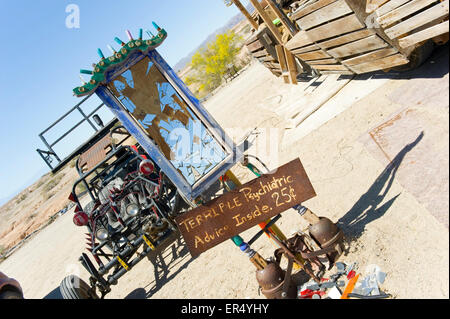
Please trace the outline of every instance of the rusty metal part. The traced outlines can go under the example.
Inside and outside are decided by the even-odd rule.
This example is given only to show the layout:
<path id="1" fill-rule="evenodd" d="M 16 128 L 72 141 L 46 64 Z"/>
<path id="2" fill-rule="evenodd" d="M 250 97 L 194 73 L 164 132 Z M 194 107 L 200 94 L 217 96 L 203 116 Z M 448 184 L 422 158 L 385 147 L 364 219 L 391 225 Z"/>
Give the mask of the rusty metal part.
<path id="1" fill-rule="evenodd" d="M 327 254 L 329 258 L 331 263 L 334 263 L 337 259 L 342 253 L 343 249 L 343 232 L 332 221 L 325 217 L 321 217 L 319 222 L 309 227 L 309 232 L 311 237 L 319 244 L 322 249 L 315 252 L 316 257 L 321 254 Z"/>
<path id="2" fill-rule="evenodd" d="M 169 226 L 169 224 L 167 220 L 163 219 L 164 220 L 156 221 L 152 220 L 148 223 L 143 226 L 143 230 L 145 234 L 149 236 L 152 240 L 154 240 L 158 238 L 158 234 L 165 231 Z"/>
<path id="3" fill-rule="evenodd" d="M 281 267 L 275 262 L 269 262 L 265 268 L 256 272 L 256 278 L 261 288 L 261 291 L 267 299 L 295 299 L 296 295 L 296 289 L 295 285 L 290 282 L 290 273 L 289 274 L 281 269 Z"/>
<path id="4" fill-rule="evenodd" d="M 95 167 L 98 164 L 104 160 L 111 149 L 111 144 L 112 140 L 110 136 L 107 135 L 95 144 L 84 153 L 80 156 L 78 164 L 80 169 L 82 172 L 89 171 Z"/>
<path id="5" fill-rule="evenodd" d="M 328 259 L 324 260 L 320 255 L 314 253 L 321 248 L 314 242 L 315 241 L 306 234 L 297 234 L 293 237 L 287 241 L 287 246 L 289 250 L 300 255 L 303 259 L 308 260 L 311 265 L 313 271 L 319 272 L 323 270 L 324 263 L 329 263 Z"/>
<path id="6" fill-rule="evenodd" d="M 314 281 L 319 282 L 320 282 L 320 280 L 309 267 L 309 265 L 308 264 L 304 264 L 304 261 L 299 260 L 293 252 L 274 236 L 273 237 L 274 241 L 276 242 L 282 251 L 286 254 L 288 258 L 290 258 L 299 265 L 303 265 L 303 269 Z"/>
<path id="7" fill-rule="evenodd" d="M 312 237 L 322 245 L 324 245 L 329 242 L 329 241 L 335 237 L 335 235 L 339 233 L 339 228 L 332 222 L 328 218 L 322 217 L 319 220 L 319 222 L 309 227 L 309 232 Z"/>

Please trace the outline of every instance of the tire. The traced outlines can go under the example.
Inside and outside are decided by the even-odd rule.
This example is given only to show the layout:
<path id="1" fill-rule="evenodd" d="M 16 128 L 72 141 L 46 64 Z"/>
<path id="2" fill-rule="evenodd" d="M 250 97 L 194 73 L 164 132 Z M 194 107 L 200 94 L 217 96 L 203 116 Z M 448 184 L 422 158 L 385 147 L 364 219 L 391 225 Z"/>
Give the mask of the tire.
<path id="1" fill-rule="evenodd" d="M 0 300 L 7 299 L 23 299 L 23 296 L 21 292 L 16 289 L 12 288 L 6 288 L 0 292 Z"/>
<path id="2" fill-rule="evenodd" d="M 73 300 L 74 299 L 99 299 L 92 291 L 91 287 L 85 282 L 81 279 L 73 275 L 71 275 L 65 278 L 64 278 L 59 287 L 62 296 L 65 299 Z"/>
<path id="3" fill-rule="evenodd" d="M 400 66 L 393 68 L 393 70 L 401 72 L 413 70 L 417 68 L 423 64 L 431 55 L 433 52 L 435 47 L 435 43 L 431 40 L 429 40 L 421 45 L 415 49 L 414 50 L 408 57 L 410 61 L 408 64 Z"/>

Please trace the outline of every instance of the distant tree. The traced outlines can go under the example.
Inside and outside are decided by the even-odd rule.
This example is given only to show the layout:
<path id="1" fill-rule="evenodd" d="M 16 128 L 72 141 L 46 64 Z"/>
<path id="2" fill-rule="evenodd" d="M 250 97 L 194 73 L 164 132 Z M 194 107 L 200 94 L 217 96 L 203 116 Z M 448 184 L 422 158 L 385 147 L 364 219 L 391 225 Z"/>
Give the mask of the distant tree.
<path id="1" fill-rule="evenodd" d="M 193 56 L 190 65 L 193 71 L 192 74 L 186 77 L 185 81 L 187 85 L 193 85 L 197 86 L 199 95 L 204 95 L 218 87 L 221 84 L 224 77 L 231 69 L 235 69 L 237 66 L 237 56 L 241 49 L 240 42 L 243 39 L 231 31 L 217 35 L 214 41 L 211 42 L 204 48 L 199 49 Z"/>

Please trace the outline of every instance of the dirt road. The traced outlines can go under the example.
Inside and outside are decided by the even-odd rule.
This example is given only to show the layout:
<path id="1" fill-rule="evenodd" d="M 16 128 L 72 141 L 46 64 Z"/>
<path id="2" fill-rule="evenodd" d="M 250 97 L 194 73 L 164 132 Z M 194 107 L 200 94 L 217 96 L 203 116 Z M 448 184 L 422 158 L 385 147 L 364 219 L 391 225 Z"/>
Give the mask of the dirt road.
<path id="1" fill-rule="evenodd" d="M 404 74 L 386 73 L 357 77 L 336 89 L 337 93 L 297 127 L 292 126 L 292 120 L 308 107 L 307 101 L 317 100 L 323 94 L 326 81 L 344 81 L 330 78 L 318 82 L 304 82 L 295 87 L 283 84 L 281 79 L 274 78 L 265 68 L 256 63 L 204 104 L 222 126 L 239 139 L 248 131 L 256 127 L 262 129 L 257 141 L 264 141 L 264 133 L 274 134 L 279 146 L 257 155 L 272 168 L 299 157 L 302 161 L 318 195 L 304 204 L 318 214 L 338 222 L 347 236 L 348 250 L 341 260 L 347 262 L 357 262 L 362 272 L 369 264 L 377 264 L 388 275 L 382 289 L 397 298 L 449 298 L 448 181 L 448 164 L 449 158 L 448 45 L 437 51 L 427 64 L 418 70 Z M 155 266 L 146 259 L 123 277 L 106 298 L 260 298 L 253 266 L 230 240 L 192 260 L 182 240 L 165 251 L 159 265 Z M 19 280 L 24 288 L 26 298 L 58 298 L 57 288 L 62 279 L 70 273 L 77 273 L 87 281 L 88 275 L 76 261 L 85 246 L 83 230 L 73 226 L 71 213 L 67 213 L 36 236 L 0 265 L 0 270 Z M 304 222 L 294 211 L 287 211 L 278 226 L 287 234 L 304 227 Z M 260 238 L 253 247 L 266 257 L 273 255 L 274 246 L 265 238 Z M 252 178 L 249 172 L 238 166 L 234 171 L 243 182 Z M 295 114 L 283 111 L 301 98 L 306 104 L 298 103 Z M 253 228 L 241 235 L 247 239 L 258 230 Z"/>

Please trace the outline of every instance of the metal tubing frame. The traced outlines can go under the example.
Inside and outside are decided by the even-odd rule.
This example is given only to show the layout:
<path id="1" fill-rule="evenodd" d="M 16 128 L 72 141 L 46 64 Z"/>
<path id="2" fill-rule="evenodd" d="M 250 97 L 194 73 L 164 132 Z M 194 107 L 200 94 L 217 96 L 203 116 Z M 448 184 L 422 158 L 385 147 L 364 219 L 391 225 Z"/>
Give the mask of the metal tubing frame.
<path id="1" fill-rule="evenodd" d="M 57 144 L 82 124 L 87 121 L 92 128 L 93 128 L 95 133 L 99 132 L 99 129 L 94 125 L 90 119 L 93 115 L 99 111 L 106 104 L 102 103 L 98 106 L 91 112 L 87 116 L 83 111 L 80 106 L 90 98 L 94 94 L 90 94 L 65 113 L 59 118 L 38 135 L 41 140 L 48 150 L 46 151 L 38 149 L 36 150 L 44 161 L 49 167 L 52 171 L 54 168 L 51 164 L 52 161 L 42 155 L 46 154 L 49 156 L 54 156 L 58 163 L 62 163 L 65 159 L 61 159 L 53 148 Z M 47 140 L 44 135 L 56 125 L 76 110 L 79 112 L 83 118 L 83 119 L 76 123 L 75 125 L 60 136 L 54 141 L 50 143 Z"/>

